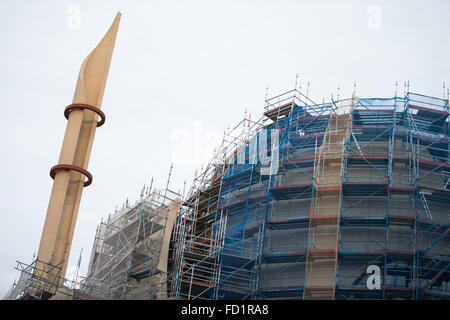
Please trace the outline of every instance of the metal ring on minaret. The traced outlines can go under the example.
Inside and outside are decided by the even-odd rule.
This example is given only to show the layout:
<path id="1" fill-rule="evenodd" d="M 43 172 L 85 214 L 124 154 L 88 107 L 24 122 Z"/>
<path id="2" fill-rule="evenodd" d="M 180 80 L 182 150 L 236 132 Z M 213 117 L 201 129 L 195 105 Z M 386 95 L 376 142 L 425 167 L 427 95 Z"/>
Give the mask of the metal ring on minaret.
<path id="1" fill-rule="evenodd" d="M 86 170 L 80 167 L 72 165 L 63 164 L 59 164 L 54 166 L 53 166 L 50 171 L 50 175 L 52 179 L 54 179 L 57 172 L 61 170 L 73 170 L 83 174 L 83 175 L 87 177 L 88 180 L 84 182 L 84 187 L 85 187 L 89 186 L 92 182 L 93 178 L 92 174 L 90 173 Z"/>
<path id="2" fill-rule="evenodd" d="M 98 108 L 94 106 L 87 104 L 76 103 L 67 106 L 64 111 L 64 115 L 67 120 L 69 119 L 69 115 L 72 110 L 76 110 L 76 109 L 80 110 L 87 109 L 94 112 L 100 116 L 101 120 L 97 123 L 97 127 L 99 127 L 105 123 L 106 117 L 104 113 Z"/>

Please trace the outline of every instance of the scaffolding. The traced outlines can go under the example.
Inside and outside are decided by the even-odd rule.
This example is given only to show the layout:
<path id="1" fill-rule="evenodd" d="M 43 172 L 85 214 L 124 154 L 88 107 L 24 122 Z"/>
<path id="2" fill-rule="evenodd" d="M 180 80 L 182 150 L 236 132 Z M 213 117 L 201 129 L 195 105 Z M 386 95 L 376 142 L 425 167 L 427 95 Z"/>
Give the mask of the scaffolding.
<path id="1" fill-rule="evenodd" d="M 352 114 L 353 123 L 351 136 L 346 145 L 346 168 L 343 179 L 344 201 L 341 209 L 340 262 L 337 272 L 336 298 L 343 299 L 371 298 L 382 299 L 449 299 L 447 265 L 450 261 L 448 238 L 444 239 L 449 223 L 449 195 L 444 173 L 448 165 L 448 101 L 412 93 L 408 93 L 404 98 L 395 97 L 391 99 L 360 99 Z M 368 275 L 366 271 L 369 265 L 378 265 L 383 273 L 382 290 L 368 290 L 366 284 Z M 429 252 L 426 248 L 433 246 L 439 242 L 441 251 Z M 425 239 L 426 229 L 435 231 L 433 239 Z M 428 274 L 422 271 L 427 268 Z"/>
<path id="2" fill-rule="evenodd" d="M 244 131 L 235 141 L 231 152 L 216 158 L 199 178 L 180 211 L 173 236 L 174 254 L 172 297 L 193 299 L 450 299 L 449 199 L 450 185 L 448 101 L 409 92 L 405 97 L 383 98 L 351 98 L 317 105 L 295 89 L 266 101 L 266 111 L 253 130 Z M 276 154 L 280 163 L 278 172 L 267 175 L 262 174 L 263 164 L 253 150 L 255 145 L 259 146 L 267 138 L 268 154 Z M 381 269 L 381 290 L 371 290 L 367 285 L 369 267 L 374 265 Z M 265 130 L 279 130 L 279 148 L 272 150 L 269 136 L 260 134 Z"/>
<path id="3" fill-rule="evenodd" d="M 4 299 L 9 300 L 45 300 L 56 294 L 58 291 L 63 292 L 62 288 L 64 280 L 61 276 L 61 272 L 63 263 L 62 262 L 58 265 L 54 265 L 46 263 L 38 259 L 34 259 L 32 263 L 29 264 L 17 261 L 15 269 L 21 272 L 18 282 L 13 284 L 13 286 L 6 295 Z"/>
<path id="4" fill-rule="evenodd" d="M 112 215 L 106 221 L 102 220 L 96 231 L 87 277 L 80 282 L 80 288 L 75 295 L 75 299 L 163 299 L 167 298 L 168 267 L 170 238 L 174 221 L 178 212 L 181 201 L 181 195 L 167 188 L 165 189 L 156 189 L 144 195 L 142 191 L 140 200 L 134 205 L 129 205 L 127 201 L 123 208 Z"/>
<path id="5" fill-rule="evenodd" d="M 239 154 L 244 154 L 255 135 L 264 125 L 263 117 L 255 121 L 248 115 L 233 128 L 225 132 L 221 145 L 216 150 L 213 157 L 204 170 L 195 176 L 194 181 L 181 209 L 174 229 L 173 240 L 173 280 L 171 284 L 171 294 L 173 298 L 202 299 L 212 299 L 218 288 L 246 289 L 252 280 L 251 275 L 240 272 L 241 268 L 247 262 L 237 261 L 232 265 L 223 264 L 224 257 L 240 255 L 250 257 L 255 255 L 252 250 L 240 249 L 236 250 L 235 246 L 240 239 L 226 236 L 227 225 L 235 218 L 228 216 L 229 209 L 221 198 L 223 182 L 230 172 L 246 171 L 247 165 L 234 166 L 232 163 Z M 246 240 L 251 246 L 254 242 Z"/>

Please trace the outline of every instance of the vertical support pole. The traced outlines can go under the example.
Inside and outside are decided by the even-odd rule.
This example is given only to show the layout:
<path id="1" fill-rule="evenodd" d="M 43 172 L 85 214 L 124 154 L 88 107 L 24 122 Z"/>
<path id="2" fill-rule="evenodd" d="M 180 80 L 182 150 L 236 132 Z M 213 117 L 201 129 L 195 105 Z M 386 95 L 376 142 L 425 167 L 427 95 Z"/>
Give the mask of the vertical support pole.
<path id="1" fill-rule="evenodd" d="M 188 299 L 189 301 L 191 297 L 191 292 L 193 280 L 194 271 L 195 267 L 195 263 L 194 263 L 191 268 L 191 276 L 189 288 Z"/>

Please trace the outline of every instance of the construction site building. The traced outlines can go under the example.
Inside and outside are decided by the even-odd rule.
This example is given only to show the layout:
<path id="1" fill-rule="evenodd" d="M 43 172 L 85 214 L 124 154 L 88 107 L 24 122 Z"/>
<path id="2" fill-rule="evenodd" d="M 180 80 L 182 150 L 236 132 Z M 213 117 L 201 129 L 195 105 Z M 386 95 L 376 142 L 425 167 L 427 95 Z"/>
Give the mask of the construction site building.
<path id="1" fill-rule="evenodd" d="M 89 265 L 87 277 L 81 281 L 79 293 L 74 298 L 121 299 L 167 299 L 167 270 L 172 229 L 181 203 L 181 195 L 170 190 L 154 190 L 150 195 L 144 196 L 133 206 L 126 206 L 109 217 L 106 221 L 102 221 L 97 229 Z"/>
<path id="2" fill-rule="evenodd" d="M 450 293 L 450 211 L 449 112 L 448 100 L 408 92 L 404 97 L 382 98 L 351 98 L 317 105 L 296 89 L 267 100 L 263 117 L 259 121 L 244 120 L 242 129 L 231 130 L 207 167 L 198 175 L 188 196 L 183 203 L 174 228 L 173 263 L 170 296 L 174 298 L 203 299 L 450 299 Z M 254 150 L 266 145 L 271 162 L 268 175 L 262 155 Z M 379 285 L 370 277 L 375 275 L 379 269 Z M 280 166 L 272 171 L 277 158 Z"/>
<path id="3" fill-rule="evenodd" d="M 87 277 L 73 286 L 72 299 L 388 299 L 450 299 L 450 174 L 449 151 L 450 133 L 448 100 L 408 92 L 404 97 L 382 98 L 353 98 L 317 104 L 296 89 L 266 100 L 266 109 L 260 120 L 252 120 L 247 116 L 234 128 L 225 132 L 223 141 L 205 168 L 197 174 L 185 198 L 169 189 L 157 190 L 142 198 L 133 206 L 126 206 L 101 223 L 96 232 Z M 20 297 L 32 283 L 33 265 L 21 265 L 16 268 L 22 271 L 21 278 L 10 296 Z"/>

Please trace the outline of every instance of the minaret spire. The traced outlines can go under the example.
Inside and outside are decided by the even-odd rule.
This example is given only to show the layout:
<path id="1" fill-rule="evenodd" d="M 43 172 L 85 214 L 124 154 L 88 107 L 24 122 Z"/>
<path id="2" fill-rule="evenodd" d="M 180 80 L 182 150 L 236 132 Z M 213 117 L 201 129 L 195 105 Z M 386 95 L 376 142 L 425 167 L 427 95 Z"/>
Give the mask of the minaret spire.
<path id="1" fill-rule="evenodd" d="M 72 104 L 66 107 L 64 114 L 68 121 L 59 159 L 58 165 L 51 168 L 50 175 L 54 180 L 43 230 L 40 243 L 36 265 L 36 269 L 45 270 L 47 265 L 59 266 L 52 271 L 50 271 L 42 278 L 55 284 L 61 280 L 55 278 L 57 268 L 59 277 L 64 278 L 68 261 L 83 188 L 92 183 L 92 176 L 87 170 L 96 128 L 102 125 L 105 121 L 105 114 L 100 110 L 121 15 L 121 13 L 117 13 L 114 21 L 104 37 L 92 52 L 86 57 L 81 66 Z"/>

